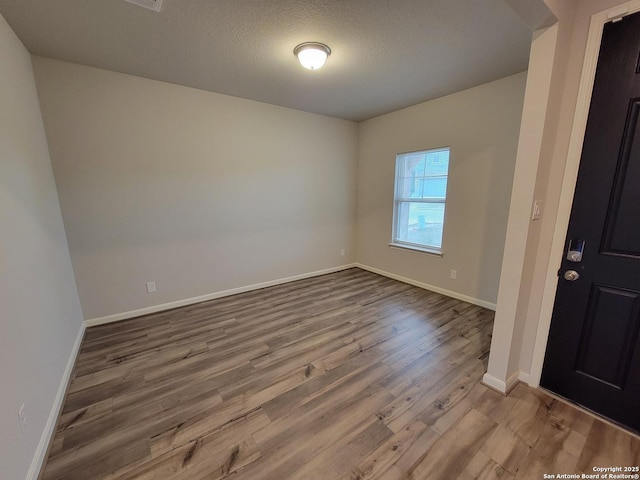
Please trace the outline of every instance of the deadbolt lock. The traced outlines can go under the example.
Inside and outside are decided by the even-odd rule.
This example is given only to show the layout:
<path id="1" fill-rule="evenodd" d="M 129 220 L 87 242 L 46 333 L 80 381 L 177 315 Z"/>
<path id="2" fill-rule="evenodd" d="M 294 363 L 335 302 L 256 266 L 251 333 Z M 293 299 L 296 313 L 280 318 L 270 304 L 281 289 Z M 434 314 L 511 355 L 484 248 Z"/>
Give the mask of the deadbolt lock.
<path id="1" fill-rule="evenodd" d="M 565 272 L 564 275 L 565 280 L 570 281 L 576 281 L 580 277 L 579 273 L 574 270 L 569 270 Z"/>

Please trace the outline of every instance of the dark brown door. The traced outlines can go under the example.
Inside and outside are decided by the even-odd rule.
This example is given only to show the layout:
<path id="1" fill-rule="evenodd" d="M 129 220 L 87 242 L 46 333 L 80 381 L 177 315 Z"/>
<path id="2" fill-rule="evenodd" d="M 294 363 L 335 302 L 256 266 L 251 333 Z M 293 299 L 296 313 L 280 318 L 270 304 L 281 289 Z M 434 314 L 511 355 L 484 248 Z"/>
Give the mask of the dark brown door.
<path id="1" fill-rule="evenodd" d="M 553 315 L 541 382 L 542 386 L 636 431 L 640 431 L 640 91 L 640 13 L 605 25 L 575 194 L 559 278 Z"/>

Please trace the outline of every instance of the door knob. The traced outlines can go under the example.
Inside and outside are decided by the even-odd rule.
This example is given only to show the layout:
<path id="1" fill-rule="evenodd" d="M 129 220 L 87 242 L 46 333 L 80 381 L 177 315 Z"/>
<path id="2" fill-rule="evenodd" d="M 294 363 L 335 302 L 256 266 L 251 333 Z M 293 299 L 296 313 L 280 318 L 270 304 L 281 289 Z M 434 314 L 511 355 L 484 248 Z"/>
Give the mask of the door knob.
<path id="1" fill-rule="evenodd" d="M 575 281 L 580 277 L 579 273 L 574 270 L 569 270 L 565 272 L 564 275 L 565 280 L 570 281 Z"/>

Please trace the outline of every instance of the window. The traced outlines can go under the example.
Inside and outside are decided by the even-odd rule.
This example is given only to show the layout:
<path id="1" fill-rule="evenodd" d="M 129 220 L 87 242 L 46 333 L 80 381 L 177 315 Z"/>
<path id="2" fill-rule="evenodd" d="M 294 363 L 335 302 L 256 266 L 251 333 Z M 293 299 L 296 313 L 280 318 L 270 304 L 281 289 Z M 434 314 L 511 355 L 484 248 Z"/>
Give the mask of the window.
<path id="1" fill-rule="evenodd" d="M 442 243 L 450 148 L 437 149 L 398 154 L 396 158 L 396 167 L 393 232 L 391 245 L 421 250 L 433 253 L 442 253 Z"/>

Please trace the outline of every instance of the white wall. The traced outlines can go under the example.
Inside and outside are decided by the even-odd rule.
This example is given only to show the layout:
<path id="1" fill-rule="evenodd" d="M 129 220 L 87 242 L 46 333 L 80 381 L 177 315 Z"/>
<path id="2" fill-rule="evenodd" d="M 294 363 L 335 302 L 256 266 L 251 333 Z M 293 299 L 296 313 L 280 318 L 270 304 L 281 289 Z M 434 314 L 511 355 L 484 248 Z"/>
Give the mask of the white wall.
<path id="1" fill-rule="evenodd" d="M 9 480 L 25 478 L 45 428 L 76 337 L 80 330 L 82 316 L 67 246 L 29 54 L 2 17 L 0 16 L 0 132 L 0 449 L 0 478 Z M 26 433 L 21 432 L 17 411 L 24 402 L 28 421 Z"/>
<path id="2" fill-rule="evenodd" d="M 357 127 L 355 123 L 251 101 L 34 56 L 34 67 L 72 261 L 85 318 L 91 319 L 342 265 L 354 261 L 355 186 Z M 158 292 L 148 295 L 145 282 L 156 281 Z"/>
<path id="3" fill-rule="evenodd" d="M 525 86 L 526 72 L 372 119 L 359 124 L 357 246 L 358 261 L 362 264 L 491 304 L 496 302 L 498 285 Z M 450 163 L 442 257 L 388 247 L 391 238 L 395 158 L 397 153 L 442 146 L 451 146 Z M 458 271 L 456 281 L 449 278 L 451 268 Z"/>

